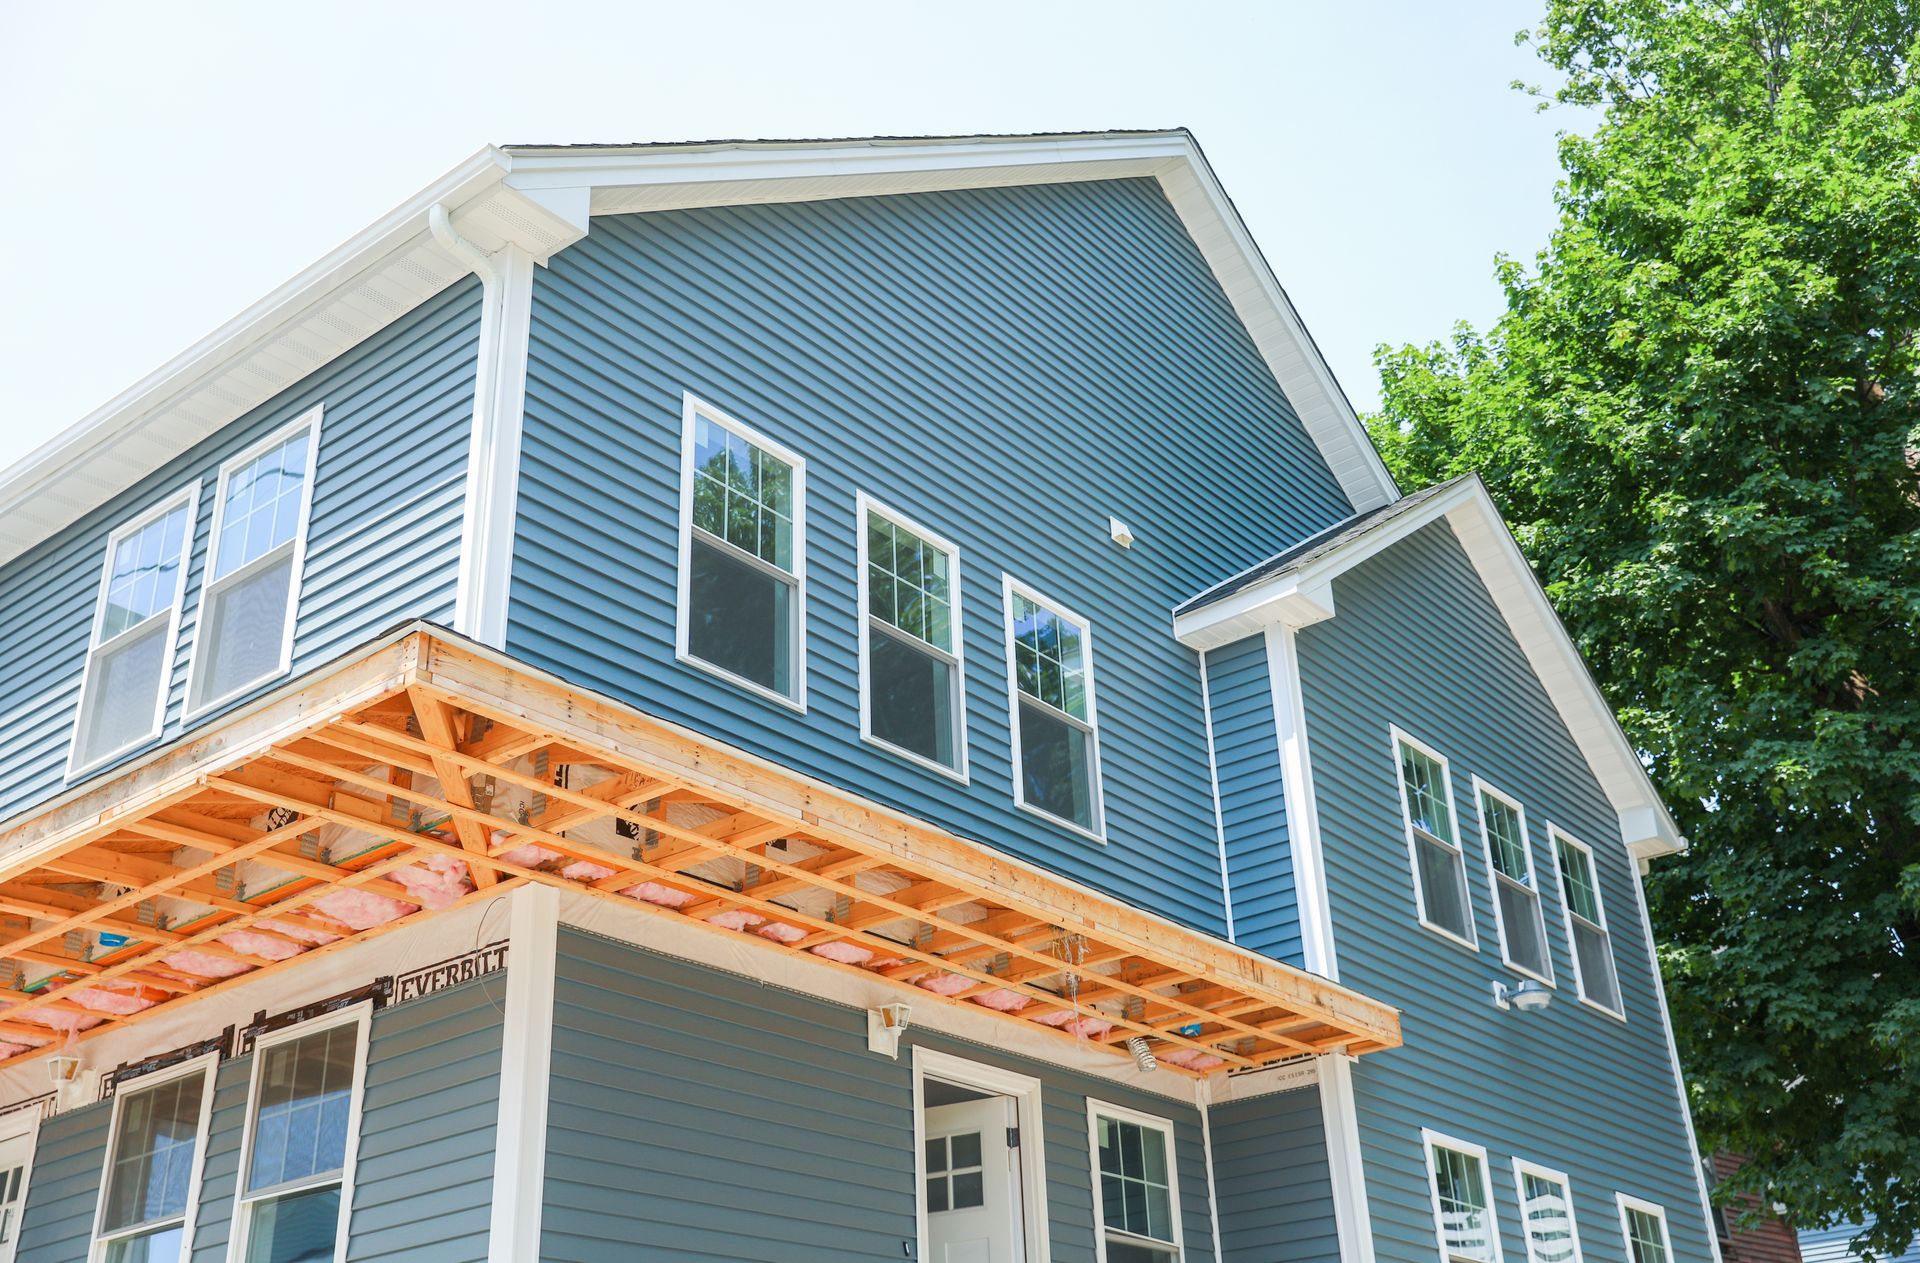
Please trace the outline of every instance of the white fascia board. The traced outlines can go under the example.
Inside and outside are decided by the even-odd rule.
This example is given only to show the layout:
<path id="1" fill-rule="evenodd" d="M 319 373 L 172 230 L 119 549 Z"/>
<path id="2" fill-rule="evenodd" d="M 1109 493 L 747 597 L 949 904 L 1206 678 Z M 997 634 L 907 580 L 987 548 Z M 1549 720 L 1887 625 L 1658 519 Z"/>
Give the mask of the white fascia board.
<path id="1" fill-rule="evenodd" d="M 1436 521 L 1446 519 L 1615 810 L 1629 853 L 1643 860 L 1683 851 L 1687 845 L 1579 652 L 1481 481 L 1474 477 L 1327 552 L 1295 570 L 1285 571 L 1174 619 L 1175 637 L 1196 650 L 1214 649 L 1279 623 L 1298 628 L 1334 616 L 1332 580 Z"/>

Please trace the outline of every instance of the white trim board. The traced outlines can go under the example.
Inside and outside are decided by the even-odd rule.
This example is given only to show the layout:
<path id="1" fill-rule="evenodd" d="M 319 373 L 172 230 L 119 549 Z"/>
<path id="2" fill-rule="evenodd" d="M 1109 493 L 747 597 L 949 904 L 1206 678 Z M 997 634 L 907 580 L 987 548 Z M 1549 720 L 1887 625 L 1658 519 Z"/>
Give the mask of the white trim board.
<path id="1" fill-rule="evenodd" d="M 925 1081 L 931 1078 L 1009 1098 L 1014 1102 L 1016 1123 L 1022 1140 L 1019 1152 L 1021 1206 L 1019 1210 L 1026 1263 L 1039 1263 L 1052 1258 L 1046 1153 L 1041 1079 L 1000 1067 L 915 1044 L 911 1050 L 913 1148 L 915 1156 L 915 1206 L 917 1257 L 929 1259 L 926 1193 Z"/>
<path id="2" fill-rule="evenodd" d="M 1531 667 L 1618 815 L 1624 842 L 1637 859 L 1683 852 L 1686 844 L 1623 730 L 1480 479 L 1471 475 L 1403 512 L 1388 514 L 1376 525 L 1294 567 L 1287 567 L 1174 617 L 1174 635 L 1195 650 L 1215 648 L 1280 623 L 1297 628 L 1337 616 L 1333 580 L 1434 522 L 1445 520 L 1463 548 Z"/>
<path id="3" fill-rule="evenodd" d="M 1174 131 L 1066 135 L 764 142 L 573 148 L 487 147 L 172 361 L 63 432 L 0 477 L 0 565 L 74 522 L 186 449 L 436 295 L 472 270 L 470 260 L 436 239 L 427 224 L 430 207 L 443 205 L 461 234 L 485 252 L 513 243 L 539 264 L 585 235 L 590 214 L 1142 177 L 1157 178 L 1309 434 L 1358 512 L 1391 502 L 1398 493 L 1351 406 L 1190 134 Z"/>

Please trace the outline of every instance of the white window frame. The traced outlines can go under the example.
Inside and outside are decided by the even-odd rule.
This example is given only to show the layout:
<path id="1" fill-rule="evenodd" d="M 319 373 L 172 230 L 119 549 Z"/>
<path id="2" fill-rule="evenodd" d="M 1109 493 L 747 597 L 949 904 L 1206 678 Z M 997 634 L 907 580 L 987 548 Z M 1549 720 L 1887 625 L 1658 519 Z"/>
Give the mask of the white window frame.
<path id="1" fill-rule="evenodd" d="M 183 720 L 189 722 L 219 708 L 268 681 L 284 676 L 290 669 L 318 469 L 319 444 L 324 406 L 317 403 L 301 415 L 222 463 L 215 488 L 213 517 L 197 604 L 196 623 L 189 658 Z M 199 703 L 194 702 L 195 684 L 203 664 L 202 650 L 207 640 L 206 614 L 213 594 L 249 575 L 277 548 L 218 579 L 211 578 L 217 573 L 228 485 L 233 474 L 267 451 L 286 443 L 304 428 L 307 433 L 306 474 L 291 552 L 287 604 L 283 619 L 281 647 L 274 670 Z"/>
<path id="2" fill-rule="evenodd" d="M 1519 1209 L 1521 1234 L 1529 1263 L 1540 1263 L 1535 1254 L 1533 1237 L 1529 1226 L 1525 1180 L 1529 1176 L 1559 1184 L 1567 1205 L 1572 1256 L 1571 1263 L 1583 1263 L 1576 1213 L 1569 1176 L 1565 1173 L 1516 1156 L 1512 1160 L 1517 1201 Z"/>
<path id="3" fill-rule="evenodd" d="M 1544 914 L 1545 893 L 1540 887 L 1524 807 L 1519 800 L 1474 775 L 1471 780 L 1496 927 L 1503 965 L 1519 974 L 1534 979 L 1551 988 L 1556 987 L 1553 966 L 1551 941 L 1547 935 Z M 1500 895 L 1500 883 L 1511 880 L 1499 871 L 1492 848 L 1491 833 L 1482 796 L 1491 798 L 1513 809 L 1519 822 L 1522 850 L 1526 866 L 1526 887 L 1532 895 L 1546 967 L 1545 973 L 1537 972 L 1517 962 L 1512 958 Z"/>
<path id="4" fill-rule="evenodd" d="M 1010 747 L 1012 759 L 1014 801 L 1017 807 L 1049 823 L 1103 844 L 1107 842 L 1104 809 L 1103 777 L 1096 696 L 1093 632 L 1090 621 L 1029 585 L 1003 571 L 1003 636 L 1007 682 Z M 1036 699 L 1031 699 L 1088 733 L 1092 828 L 1083 827 L 1028 802 L 1025 794 L 1023 745 L 1020 734 L 1019 709 L 1023 695 L 1019 687 L 1015 651 L 1014 598 L 1017 594 L 1074 626 L 1080 634 L 1085 662 L 1085 694 L 1088 717 L 1083 721 Z"/>
<path id="5" fill-rule="evenodd" d="M 1104 1207 L 1100 1182 L 1098 1120 L 1102 1116 L 1151 1128 L 1163 1134 L 1166 1146 L 1172 1242 L 1159 1242 L 1146 1238 L 1133 1238 L 1161 1246 L 1172 1245 L 1175 1263 L 1184 1263 L 1188 1258 L 1181 1208 L 1174 1126 L 1170 1119 L 1087 1097 L 1086 1101 L 1089 1169 L 1092 1183 L 1092 1197 L 1097 1263 L 1106 1263 L 1109 1230 L 1104 1221 Z M 1127 1238 L 1135 1235 L 1114 1228 Z"/>
<path id="6" fill-rule="evenodd" d="M 1477 918 L 1472 899 L 1472 882 L 1467 871 L 1464 841 L 1461 836 L 1460 819 L 1452 785 L 1450 761 L 1437 750 L 1407 733 L 1396 725 L 1390 725 L 1390 752 L 1412 879 L 1417 922 L 1423 928 L 1469 951 L 1478 952 Z M 1415 830 L 1412 822 L 1400 749 L 1402 743 L 1436 762 L 1441 767 L 1442 785 L 1454 837 L 1451 845 L 1435 838 L 1443 846 L 1450 845 L 1460 869 L 1468 935 L 1462 935 L 1429 919 L 1426 909 Z"/>
<path id="7" fill-rule="evenodd" d="M 123 1122 L 125 1098 L 179 1079 L 202 1076 L 202 1086 L 194 1155 L 182 1219 L 182 1260 L 191 1256 L 207 1148 L 215 1087 L 214 1074 L 221 1060 L 218 1052 L 201 1055 L 167 1068 L 116 1085 L 114 1106 L 90 1238 L 89 1260 L 103 1260 L 112 1241 L 132 1236 L 153 1226 L 149 1223 L 122 1229 L 110 1238 L 102 1236 L 114 1162 Z"/>
<path id="8" fill-rule="evenodd" d="M 925 1080 L 932 1078 L 1013 1099 L 1022 1142 L 1020 1164 L 1021 1214 L 1026 1259 L 1035 1262 L 1052 1258 L 1044 1138 L 1043 1085 L 1037 1078 L 917 1045 L 912 1048 L 913 1135 L 915 1159 L 917 1257 L 930 1258 L 926 1196 Z"/>
<path id="9" fill-rule="evenodd" d="M 1616 1191 L 1616 1202 L 1623 1245 L 1628 1263 L 1636 1263 L 1628 1215 L 1630 1209 L 1652 1216 L 1659 1224 L 1662 1244 L 1666 1257 L 1666 1263 L 1676 1263 L 1671 1241 L 1669 1225 L 1664 1207 L 1656 1203 Z"/>
<path id="10" fill-rule="evenodd" d="M 803 714 L 808 710 L 806 530 L 806 462 L 803 457 L 689 392 L 683 392 L 680 507 L 677 555 L 675 660 Z M 793 556 L 794 620 L 792 676 L 795 688 L 790 697 L 690 653 L 690 590 L 694 503 L 697 420 L 703 418 L 789 465 L 793 472 Z M 717 544 L 767 570 L 778 569 L 722 539 Z"/>
<path id="11" fill-rule="evenodd" d="M 1486 1147 L 1424 1127 L 1421 1136 L 1429 1200 L 1440 1263 L 1454 1263 L 1455 1257 L 1448 1249 L 1438 1186 L 1434 1151 L 1436 1146 L 1477 1158 L 1480 1164 L 1482 1187 L 1489 1219 L 1489 1238 L 1493 1247 L 1493 1263 L 1503 1263 L 1502 1231 L 1494 1195 L 1491 1167 Z"/>
<path id="12" fill-rule="evenodd" d="M 861 491 L 856 493 L 856 527 L 860 728 L 861 739 L 889 753 L 966 784 L 969 780 L 965 663 L 959 546 Z M 889 742 L 873 734 L 870 650 L 873 632 L 869 601 L 870 590 L 868 528 L 869 515 L 876 516 L 915 536 L 947 556 L 949 571 L 950 611 L 953 645 L 951 653 L 920 641 L 925 648 L 949 661 L 954 671 L 953 713 L 956 766 L 950 767 Z"/>
<path id="13" fill-rule="evenodd" d="M 1582 1003 L 1618 1022 L 1626 1022 L 1624 990 L 1620 983 L 1617 950 L 1606 912 L 1600 872 L 1594 849 L 1549 822 L 1547 833 L 1554 864 L 1555 887 L 1560 896 L 1563 914 L 1563 927 L 1574 972 L 1577 994 Z M 1612 971 L 1614 992 L 1620 999 L 1620 1008 L 1616 1011 L 1590 996 L 1580 959 L 1571 904 L 1566 897 L 1565 878 L 1558 845 L 1563 841 L 1585 854 L 1594 890 L 1596 911 L 1599 915 L 1598 927 L 1607 937 L 1609 965 Z"/>
<path id="14" fill-rule="evenodd" d="M 12 1240 L 0 1242 L 0 1263 L 15 1263 L 21 1232 L 24 1225 L 24 1212 L 31 1189 L 31 1183 L 37 1151 L 38 1132 L 44 1117 L 42 1107 L 37 1106 L 17 1107 L 8 1114 L 0 1115 L 0 1145 L 26 1136 L 29 1140 L 16 1202 L 20 1212 L 13 1225 Z"/>
<path id="15" fill-rule="evenodd" d="M 109 535 L 82 674 L 65 777 L 72 781 L 156 739 L 162 730 L 178 656 L 178 638 L 198 519 L 201 483 L 198 479 L 119 526 Z M 114 556 L 119 543 L 184 504 L 187 514 L 175 590 L 165 637 L 165 665 L 158 685 L 152 724 L 144 735 L 83 763 L 79 762 L 83 722 L 94 665 L 105 645 L 100 640 L 112 578 Z M 116 640 L 135 629 L 127 628 L 115 636 Z"/>
<path id="16" fill-rule="evenodd" d="M 228 1257 L 230 1263 L 242 1263 L 247 1254 L 253 1205 L 270 1198 L 248 1193 L 247 1184 L 255 1138 L 264 1054 L 269 1048 L 339 1026 L 357 1025 L 356 1060 L 340 1179 L 341 1201 L 333 1257 L 334 1263 L 344 1259 L 353 1209 L 353 1197 L 370 1043 L 371 1001 L 366 1001 L 258 1037 L 252 1052 L 247 1103 L 232 1209 L 232 1224 Z M 275 1185 L 271 1195 L 276 1198 L 299 1190 Z M 316 1187 L 329 1181 L 313 1180 Z"/>

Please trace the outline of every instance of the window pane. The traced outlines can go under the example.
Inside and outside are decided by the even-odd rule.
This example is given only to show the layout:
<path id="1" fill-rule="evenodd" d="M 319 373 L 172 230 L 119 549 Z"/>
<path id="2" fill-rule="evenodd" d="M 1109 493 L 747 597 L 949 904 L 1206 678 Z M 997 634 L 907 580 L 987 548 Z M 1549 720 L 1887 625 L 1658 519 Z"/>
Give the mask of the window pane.
<path id="1" fill-rule="evenodd" d="M 1472 937 L 1463 862 L 1457 851 L 1416 834 L 1415 845 L 1426 920 L 1464 938 Z"/>
<path id="2" fill-rule="evenodd" d="M 704 417 L 696 416 L 694 471 L 694 522 L 697 527 L 790 574 L 793 568 L 793 467 Z"/>
<path id="3" fill-rule="evenodd" d="M 1537 895 L 1524 887 L 1513 884 L 1503 878 L 1495 883 L 1501 906 L 1502 926 L 1505 934 L 1508 956 L 1516 965 L 1544 976 L 1549 973 L 1545 940 Z"/>
<path id="4" fill-rule="evenodd" d="M 691 544 L 690 554 L 688 651 L 696 657 L 783 695 L 791 695 L 793 640 L 793 585 L 697 537 Z"/>
<path id="5" fill-rule="evenodd" d="M 184 1238 L 184 1224 L 176 1223 L 149 1232 L 118 1239 L 109 1244 L 104 1256 L 106 1263 L 180 1263 L 183 1254 Z"/>
<path id="6" fill-rule="evenodd" d="M 952 653 L 950 565 L 949 555 L 902 528 L 871 512 L 868 518 L 868 560 L 869 610 L 876 618 L 947 653 Z"/>
<path id="7" fill-rule="evenodd" d="M 1091 766 L 1089 751 L 1090 733 L 1039 707 L 1023 700 L 1019 707 L 1022 775 L 1025 803 L 1087 829 L 1093 828 Z"/>
<path id="8" fill-rule="evenodd" d="M 1526 1173 L 1523 1177 L 1524 1201 L 1522 1208 L 1523 1222 L 1529 1245 L 1529 1255 L 1533 1263 L 1571 1263 L 1575 1253 L 1572 1213 L 1564 1185 Z"/>
<path id="9" fill-rule="evenodd" d="M 1012 598 L 1016 683 L 1021 692 L 1085 722 L 1086 718 L 1084 640 L 1080 630 L 1059 615 L 1016 593 Z"/>
<path id="10" fill-rule="evenodd" d="M 1528 882 L 1528 868 L 1525 843 L 1519 814 L 1511 805 L 1482 793 L 1481 807 L 1487 827 L 1491 854 L 1496 871 L 1516 881 Z"/>
<path id="11" fill-rule="evenodd" d="M 204 1076 L 194 1074 L 126 1095 L 119 1101 L 120 1127 L 109 1173 L 109 1189 L 102 1221 L 102 1231 L 111 1232 L 138 1224 L 184 1214 L 195 1160 Z"/>
<path id="12" fill-rule="evenodd" d="M 256 1203 L 252 1206 L 246 1263 L 332 1263 L 340 1215 L 340 1187 L 329 1186 Z"/>
<path id="13" fill-rule="evenodd" d="M 292 576 L 293 558 L 290 554 L 235 583 L 209 591 L 200 614 L 194 696 L 196 705 L 213 701 L 278 673 L 288 610 L 288 591 Z"/>
<path id="14" fill-rule="evenodd" d="M 1437 1146 L 1433 1149 L 1435 1186 L 1440 1212 L 1440 1230 L 1449 1256 L 1492 1263 L 1494 1244 L 1482 1166 L 1477 1156 Z"/>
<path id="15" fill-rule="evenodd" d="M 167 673 L 169 644 L 167 620 L 155 619 L 148 630 L 127 638 L 94 658 L 76 736 L 79 748 L 76 762 L 83 765 L 151 734 L 163 679 Z"/>
<path id="16" fill-rule="evenodd" d="M 304 494 L 309 433 L 304 430 L 234 471 L 227 479 L 221 513 L 221 526 L 214 579 L 220 579 L 296 537 L 299 507 Z"/>
<path id="17" fill-rule="evenodd" d="M 1568 907 L 1577 915 L 1597 925 L 1601 922 L 1598 899 L 1589 857 L 1585 851 L 1562 840 L 1558 844 L 1564 894 Z"/>
<path id="18" fill-rule="evenodd" d="M 248 1190 L 259 1190 L 343 1168 L 359 1029 L 349 1023 L 268 1048 L 262 1055 L 255 1136 L 247 1184 Z"/>
<path id="19" fill-rule="evenodd" d="M 929 1212 L 942 1212 L 950 1209 L 947 1176 L 935 1176 L 928 1179 L 926 1187 Z"/>
<path id="20" fill-rule="evenodd" d="M 953 1135 L 950 1139 L 952 1158 L 952 1164 L 955 1169 L 978 1168 L 982 1163 L 981 1133 L 973 1132 Z"/>
<path id="21" fill-rule="evenodd" d="M 1423 753 L 1403 743 L 1399 748 L 1409 818 L 1414 826 L 1448 843 L 1455 842 L 1451 810 L 1446 800 L 1444 773 L 1439 763 Z"/>
<path id="22" fill-rule="evenodd" d="M 1165 1136 L 1160 1130 L 1131 1122 L 1102 1117 L 1097 1120 L 1099 1170 L 1101 1174 L 1101 1205 L 1104 1228 L 1162 1241 L 1172 1241 L 1172 1205 Z"/>
<path id="23" fill-rule="evenodd" d="M 183 550 L 187 505 L 182 505 L 115 543 L 99 637 L 101 643 L 172 606 L 178 583 L 178 575 Z"/>
<path id="24" fill-rule="evenodd" d="M 1621 1006 L 1608 934 L 1576 917 L 1573 921 L 1573 937 L 1580 968 L 1580 981 L 1586 997 L 1617 1012 Z"/>
<path id="25" fill-rule="evenodd" d="M 983 1173 L 978 1169 L 957 1173 L 952 1176 L 951 1207 L 956 1210 L 974 1208 L 984 1205 L 984 1188 Z"/>
<path id="26" fill-rule="evenodd" d="M 950 768 L 956 766 L 956 726 L 954 712 L 954 666 L 919 645 L 874 626 L 869 635 L 870 723 L 875 737 Z"/>
<path id="27" fill-rule="evenodd" d="M 1667 1253 L 1660 1221 L 1656 1216 L 1634 1208 L 1628 1208 L 1626 1212 L 1633 1263 L 1667 1263 Z"/>

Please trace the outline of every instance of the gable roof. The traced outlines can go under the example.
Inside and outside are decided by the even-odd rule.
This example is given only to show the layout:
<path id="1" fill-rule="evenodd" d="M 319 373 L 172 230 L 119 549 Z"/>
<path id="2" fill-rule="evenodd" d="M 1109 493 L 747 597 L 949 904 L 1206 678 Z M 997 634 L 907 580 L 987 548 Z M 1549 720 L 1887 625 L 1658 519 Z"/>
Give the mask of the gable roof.
<path id="1" fill-rule="evenodd" d="M 518 244 L 540 263 L 585 235 L 590 215 L 1132 177 L 1155 177 L 1190 232 L 1299 417 L 1357 512 L 1392 503 L 1399 494 L 1357 416 L 1190 134 L 1178 129 L 1032 135 L 487 147 L 272 293 L 0 474 L 0 565 L 71 524 L 170 460 L 468 274 L 471 255 L 429 226 L 433 208 L 442 207 L 457 234 L 484 252 Z"/>
<path id="2" fill-rule="evenodd" d="M 1409 494 L 1392 504 L 1358 514 L 1202 592 L 1175 609 L 1175 636 L 1196 650 L 1219 648 L 1281 621 L 1299 627 L 1336 616 L 1332 581 L 1437 520 L 1448 522 L 1619 817 L 1624 839 L 1637 858 L 1681 852 L 1687 845 L 1625 733 L 1478 475 L 1468 475 Z"/>

